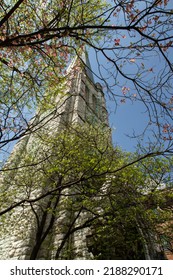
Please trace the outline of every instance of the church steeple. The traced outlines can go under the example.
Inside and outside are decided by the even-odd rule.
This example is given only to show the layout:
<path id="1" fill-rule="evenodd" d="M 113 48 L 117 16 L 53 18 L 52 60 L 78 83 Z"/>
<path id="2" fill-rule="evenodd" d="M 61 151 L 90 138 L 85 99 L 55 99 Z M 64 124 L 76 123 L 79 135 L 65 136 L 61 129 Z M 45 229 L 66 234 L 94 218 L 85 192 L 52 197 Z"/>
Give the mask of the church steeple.
<path id="1" fill-rule="evenodd" d="M 83 52 L 82 58 L 82 62 L 83 61 L 87 77 L 88 77 L 93 84 L 95 84 L 94 77 L 92 70 L 92 69 L 89 58 L 88 53 L 86 50 Z"/>
<path id="2" fill-rule="evenodd" d="M 58 189 L 53 198 L 49 196 L 45 197 L 44 199 L 30 205 L 28 201 L 30 199 L 34 200 L 38 195 L 44 195 L 45 192 L 54 188 L 58 181 L 61 188 L 61 175 L 59 178 L 56 172 L 52 177 L 46 177 L 47 173 L 46 167 L 50 164 L 48 153 L 56 154 L 56 144 L 54 145 L 55 150 L 51 147 L 49 152 L 48 140 L 49 136 L 56 139 L 60 132 L 69 125 L 78 124 L 82 125 L 87 122 L 91 124 L 102 123 L 108 127 L 108 118 L 104 94 L 100 83 L 95 83 L 87 53 L 85 52 L 80 59 L 76 57 L 70 65 L 67 71 L 67 75 L 63 81 L 62 88 L 60 84 L 61 92 L 57 92 L 52 99 L 53 108 L 48 106 L 48 110 L 46 111 L 40 109 L 31 122 L 31 126 L 30 133 L 22 138 L 17 144 L 12 155 L 7 163 L 9 165 L 16 168 L 15 172 L 5 173 L 2 184 L 4 184 L 3 188 L 7 193 L 10 205 L 21 199 L 23 202 L 22 207 L 16 207 L 13 212 L 7 213 L 6 220 L 3 225 L 3 231 L 0 236 L 0 259 L 27 259 L 33 257 L 34 251 L 37 246 L 40 246 L 36 258 L 46 259 L 48 254 L 50 258 L 55 258 L 55 253 L 51 247 L 57 248 L 57 244 L 61 243 L 64 236 L 63 229 L 66 225 L 73 213 L 69 212 L 69 209 L 65 209 L 65 199 L 69 194 L 69 188 L 62 190 L 63 194 L 60 194 Z M 81 256 L 81 258 L 86 258 L 90 255 L 86 243 L 86 237 L 88 232 L 85 228 L 72 236 L 73 245 L 76 256 Z M 35 162 L 43 163 L 39 169 L 32 165 L 27 166 L 30 154 L 34 155 Z M 54 220 L 51 233 L 44 239 L 43 237 L 52 220 Z M 38 178 L 36 182 L 31 178 L 30 171 L 35 173 L 36 169 Z M 42 228 L 42 235 L 38 236 L 41 224 L 45 224 Z M 26 182 L 20 178 L 25 178 L 26 173 L 28 177 Z M 40 161 L 44 156 L 44 150 L 46 153 L 46 159 Z M 26 165 L 26 170 L 17 167 Z M 43 242 L 39 245 L 40 239 Z M 46 246 L 50 247 L 49 252 Z M 81 221 L 85 214 L 81 217 Z"/>
<path id="3" fill-rule="evenodd" d="M 80 58 L 76 57 L 69 67 L 68 71 L 68 77 L 71 81 L 71 85 L 67 91 L 67 102 L 65 102 L 64 110 L 64 114 L 66 120 L 71 123 L 83 123 L 87 122 L 91 124 L 97 122 L 102 123 L 108 126 L 108 117 L 105 98 L 102 87 L 99 83 L 94 83 L 94 77 L 88 55 L 88 54 L 85 50 Z"/>

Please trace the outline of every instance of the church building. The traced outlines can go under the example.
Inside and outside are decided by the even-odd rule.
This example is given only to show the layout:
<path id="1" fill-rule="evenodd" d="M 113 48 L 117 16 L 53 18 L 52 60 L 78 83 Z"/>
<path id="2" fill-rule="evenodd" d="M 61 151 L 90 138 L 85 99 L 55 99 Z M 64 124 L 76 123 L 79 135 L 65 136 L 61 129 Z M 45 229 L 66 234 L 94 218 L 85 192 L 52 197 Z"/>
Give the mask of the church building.
<path id="1" fill-rule="evenodd" d="M 94 256 L 87 249 L 87 236 L 89 232 L 87 228 L 81 229 L 70 235 L 67 242 L 66 232 L 64 230 L 71 218 L 72 213 L 64 208 L 64 199 L 59 204 L 59 199 L 50 199 L 47 197 L 41 201 L 34 201 L 37 196 L 44 196 L 44 192 L 42 189 L 42 184 L 40 181 L 40 187 L 35 188 L 29 187 L 29 183 L 25 181 L 22 169 L 24 154 L 27 158 L 27 153 L 31 150 L 35 151 L 35 158 L 39 161 L 41 158 L 41 136 L 38 131 L 43 131 L 48 135 L 57 136 L 62 130 L 74 125 L 82 125 L 86 123 L 92 124 L 99 123 L 108 128 L 108 115 L 106 107 L 106 103 L 102 87 L 99 83 L 95 83 L 87 53 L 85 52 L 81 58 L 75 57 L 69 66 L 66 73 L 65 84 L 59 85 L 60 91 L 53 98 L 54 108 L 50 108 L 45 111 L 39 108 L 30 122 L 31 131 L 17 142 L 5 167 L 10 167 L 12 171 L 7 172 L 2 179 L 2 183 L 1 187 L 6 194 L 4 208 L 16 203 L 16 207 L 12 210 L 3 215 L 0 225 L 0 259 L 90 259 Z M 80 221 L 85 219 L 85 212 L 75 222 L 80 228 Z M 48 208 L 57 213 L 53 215 L 43 210 Z M 28 202 L 33 199 L 33 204 Z M 50 181 L 46 185 L 51 186 Z M 66 190 L 64 196 L 68 195 Z M 48 232 L 51 226 L 51 233 Z M 24 203 L 20 204 L 21 200 Z M 55 216 L 58 215 L 58 220 Z"/>

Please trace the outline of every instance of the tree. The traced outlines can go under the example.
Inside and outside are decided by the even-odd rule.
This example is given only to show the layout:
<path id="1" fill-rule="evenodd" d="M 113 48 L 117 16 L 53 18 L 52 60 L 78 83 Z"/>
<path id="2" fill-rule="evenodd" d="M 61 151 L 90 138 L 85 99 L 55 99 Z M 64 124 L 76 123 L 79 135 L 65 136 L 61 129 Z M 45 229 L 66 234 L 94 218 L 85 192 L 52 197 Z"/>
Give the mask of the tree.
<path id="1" fill-rule="evenodd" d="M 1 235 L 5 243 L 5 237 L 13 233 L 13 238 L 22 239 L 28 241 L 29 236 L 33 236 L 29 242 L 30 246 L 27 257 L 31 259 L 42 258 L 49 258 L 52 251 L 56 259 L 64 258 L 71 259 L 76 258 L 75 247 L 70 239 L 75 240 L 75 234 L 79 234 L 85 229 L 89 228 L 87 240 L 89 249 L 96 258 L 125 258 L 139 259 L 144 256 L 154 258 L 153 244 L 153 238 L 149 243 L 149 233 L 158 233 L 156 228 L 159 223 L 165 221 L 170 215 L 169 209 L 158 213 L 153 212 L 159 207 L 163 207 L 164 195 L 160 196 L 158 188 L 167 177 L 170 171 L 168 162 L 164 159 L 146 159 L 136 165 L 128 165 L 132 160 L 133 155 L 127 154 L 111 146 L 109 131 L 104 127 L 87 125 L 81 126 L 74 126 L 64 130 L 55 137 L 48 133 L 44 127 L 35 135 L 34 148 L 28 147 L 23 153 L 20 165 L 16 167 L 14 162 L 10 169 L 6 169 L 6 175 L 1 185 L 1 208 L 0 212 L 1 222 Z M 61 239 L 57 241 L 53 239 L 62 234 Z M 147 247 L 149 251 L 144 250 L 144 243 Z M 23 226 L 26 230 L 17 230 Z M 151 168 L 156 165 L 161 168 Z M 149 167 L 151 172 L 145 172 Z M 111 249 L 108 245 L 111 239 Z M 129 251 L 133 243 L 133 250 Z M 132 235 L 126 236 L 129 231 Z M 36 165 L 33 163 L 37 157 Z M 46 248 L 46 256 L 43 248 Z"/>
<path id="2" fill-rule="evenodd" d="M 64 211 L 68 215 L 75 215 L 71 219 L 67 218 L 67 226 L 65 223 L 65 235 L 59 250 L 57 246 L 57 259 L 70 235 L 74 232 L 73 219 L 75 220 L 85 212 L 89 211 L 81 197 L 91 197 L 98 192 L 108 170 L 110 170 L 113 163 L 114 152 L 110 144 L 110 136 L 105 137 L 106 130 L 98 127 L 85 126 L 81 127 L 76 126 L 63 131 L 56 136 L 47 133 L 47 129 L 44 128 L 35 135 L 34 148 L 27 146 L 23 152 L 22 159 L 17 167 L 17 175 L 16 171 L 15 161 L 9 170 L 8 170 L 1 187 L 1 216 L 2 220 L 1 233 L 7 235 L 12 231 L 14 235 L 19 234 L 24 234 L 23 238 L 27 240 L 31 230 L 34 237 L 32 252 L 30 252 L 30 258 L 36 258 L 44 240 L 50 240 L 52 231 L 58 221 L 63 228 L 61 219 Z M 24 223 L 26 232 L 15 233 L 17 228 L 20 228 Z M 85 219 L 82 220 L 83 227 L 85 227 Z M 32 163 L 36 160 L 36 165 Z M 89 220 L 94 218 L 89 216 Z M 14 218 L 16 222 L 14 226 Z"/>
<path id="3" fill-rule="evenodd" d="M 83 46 L 88 46 L 95 51 L 96 60 L 98 64 L 96 75 L 102 82 L 115 107 L 129 99 L 133 102 L 143 103 L 145 109 L 148 113 L 147 120 L 147 126 L 144 132 L 148 131 L 151 142 L 145 153 L 158 152 L 165 154 L 172 154 L 172 63 L 171 59 L 172 39 L 172 13 L 170 1 L 110 1 L 110 3 L 102 1 L 77 1 L 69 0 L 60 2 L 54 1 L 38 1 L 21 0 L 17 1 L 11 1 L 9 6 L 8 1 L 1 2 L 0 26 L 1 30 L 0 38 L 1 86 L 1 132 L 1 149 L 8 143 L 16 140 L 25 134 L 31 133 L 33 127 L 27 123 L 37 105 L 44 102 L 45 91 L 49 88 L 46 99 L 51 92 L 56 92 L 56 88 L 64 73 L 69 62 L 76 53 L 80 56 Z M 157 150 L 153 148 L 157 146 Z"/>
<path id="4" fill-rule="evenodd" d="M 96 259 L 146 259 L 165 259 L 164 251 L 168 250 L 172 251 L 172 246 L 164 243 L 163 236 L 165 240 L 172 240 L 172 195 L 170 190 L 161 189 L 164 183 L 163 174 L 168 180 L 169 164 L 165 159 L 149 159 L 147 158 L 135 166 L 129 167 L 114 174 L 107 183 L 107 187 L 102 194 L 105 197 L 100 206 L 102 215 L 91 224 L 92 232 L 88 238 L 88 245 L 91 251 L 94 255 Z M 129 155 L 124 155 L 121 160 L 126 161 Z M 151 171 L 150 175 L 147 171 L 149 167 Z"/>
<path id="5" fill-rule="evenodd" d="M 44 150 L 43 157 L 38 154 L 37 158 L 32 154 L 25 151 L 25 144 L 22 152 L 20 165 L 16 162 L 10 162 L 0 170 L 9 175 L 2 189 L 3 208 L 1 214 L 3 221 L 9 213 L 19 207 L 30 208 L 37 225 L 36 243 L 31 258 L 35 258 L 50 232 L 55 221 L 56 206 L 60 203 L 62 196 L 70 197 L 72 195 L 62 195 L 61 191 L 76 189 L 79 185 L 80 197 L 87 206 L 81 206 L 81 199 L 76 204 L 76 213 L 56 254 L 57 259 L 72 232 L 80 230 L 81 225 L 75 229 L 74 224 L 84 210 L 90 212 L 90 218 L 83 223 L 83 227 L 90 225 L 95 220 L 99 221 L 102 215 L 95 210 L 98 201 L 90 202 L 92 195 L 99 193 L 98 184 L 102 186 L 104 177 L 121 173 L 118 183 L 122 186 L 125 179 L 129 182 L 128 187 L 125 193 L 129 192 L 131 181 L 128 177 L 128 168 L 136 171 L 136 165 L 141 162 L 143 168 L 155 184 L 158 178 L 158 172 L 163 172 L 159 183 L 149 186 L 150 190 L 155 192 L 167 173 L 167 159 L 163 162 L 161 156 L 168 156 L 171 164 L 172 142 L 172 64 L 171 58 L 172 40 L 172 12 L 169 1 L 113 1 L 109 3 L 102 1 L 78 1 L 69 0 L 60 2 L 55 0 L 47 1 L 16 0 L 9 2 L 4 0 L 1 4 L 0 21 L 0 77 L 1 81 L 0 86 L 1 93 L 0 108 L 1 119 L 0 140 L 2 159 L 7 159 L 8 145 L 28 135 L 37 135 L 38 141 L 43 144 Z M 44 127 L 54 115 L 56 110 L 53 97 L 59 94 L 63 95 L 65 87 L 64 83 L 70 78 L 66 71 L 70 62 L 76 54 L 82 62 L 82 54 L 85 46 L 94 51 L 98 69 L 94 73 L 97 79 L 103 83 L 107 97 L 111 97 L 114 107 L 129 100 L 143 104 L 147 113 L 147 126 L 143 133 L 148 133 L 151 140 L 147 147 L 139 143 L 139 150 L 133 157 L 114 150 L 108 145 L 103 149 L 94 141 L 94 151 L 91 156 L 86 140 L 85 135 L 82 130 L 71 138 L 59 136 L 54 140 L 44 135 Z M 152 170 L 148 164 L 143 165 L 148 157 L 149 164 L 152 157 L 156 157 L 158 169 Z M 50 114 L 46 115 L 44 121 L 35 122 L 42 112 L 50 110 Z M 104 213 L 106 207 L 114 209 L 117 202 L 113 193 L 113 204 L 103 205 Z M 86 143 L 86 148 L 78 141 L 78 147 L 74 139 L 78 138 Z M 63 144 L 55 150 L 55 140 Z M 116 221 L 110 229 L 120 224 L 116 216 Z M 16 186 L 20 186 L 15 193 L 11 182 Z M 73 208 L 73 202 L 69 199 L 67 205 Z M 132 192 L 136 201 L 139 192 Z M 131 232 L 136 236 L 136 228 L 131 228 Z M 130 216 L 130 222 L 125 226 L 130 227 L 133 220 Z M 35 121 L 29 121 L 35 112 Z M 81 166 L 74 164 L 74 158 L 79 162 Z M 39 153 L 39 147 L 35 145 L 35 152 Z M 50 152 L 53 146 L 56 157 Z M 120 201 L 123 200 L 124 192 L 120 194 Z M 142 179 L 139 175 L 138 188 Z M 46 221 L 50 224 L 45 231 Z M 146 181 L 143 181 L 142 187 L 146 187 Z M 42 189 L 43 193 L 37 193 L 38 189 Z M 75 153 L 76 149 L 80 151 L 79 155 Z M 117 152 L 120 160 L 116 159 Z M 151 59 L 154 55 L 153 65 Z M 142 194 L 139 199 L 144 199 Z"/>

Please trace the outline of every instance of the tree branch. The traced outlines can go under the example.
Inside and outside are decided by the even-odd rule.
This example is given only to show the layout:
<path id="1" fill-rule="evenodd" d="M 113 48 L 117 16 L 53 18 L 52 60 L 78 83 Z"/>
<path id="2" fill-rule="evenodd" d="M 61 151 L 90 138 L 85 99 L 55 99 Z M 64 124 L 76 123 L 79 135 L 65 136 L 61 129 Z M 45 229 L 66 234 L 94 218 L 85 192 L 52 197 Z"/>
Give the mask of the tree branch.
<path id="1" fill-rule="evenodd" d="M 18 1 L 12 8 L 4 17 L 0 22 L 0 29 L 2 26 L 11 16 L 17 9 L 22 3 L 23 2 L 25 1 L 23 0 L 18 0 Z"/>

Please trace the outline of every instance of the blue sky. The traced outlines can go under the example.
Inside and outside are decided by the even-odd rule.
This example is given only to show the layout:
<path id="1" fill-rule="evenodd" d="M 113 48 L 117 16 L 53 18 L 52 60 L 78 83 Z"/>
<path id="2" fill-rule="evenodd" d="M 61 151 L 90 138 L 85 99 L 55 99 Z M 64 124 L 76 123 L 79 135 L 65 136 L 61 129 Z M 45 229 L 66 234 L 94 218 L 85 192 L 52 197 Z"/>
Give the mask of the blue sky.
<path id="1" fill-rule="evenodd" d="M 118 96 L 117 103 L 106 95 L 106 99 L 107 107 L 109 115 L 109 123 L 112 130 L 112 134 L 113 144 L 120 146 L 124 150 L 132 152 L 136 150 L 137 140 L 134 136 L 134 131 L 137 135 L 141 135 L 148 123 L 148 117 L 146 111 L 146 109 L 143 104 L 135 101 L 128 100 L 124 103 L 119 102 L 120 98 Z M 89 58 L 91 63 L 91 67 L 94 73 L 98 74 L 97 64 L 95 59 L 95 55 L 94 51 L 90 50 L 89 53 Z M 121 95 L 121 89 L 119 89 L 119 92 L 115 92 L 115 95 Z M 96 77 L 93 78 L 97 81 Z M 124 79 L 124 83 L 126 82 Z"/>
<path id="2" fill-rule="evenodd" d="M 121 86 L 115 88 L 115 96 L 115 100 L 117 98 L 117 105 L 115 102 L 110 100 L 110 98 L 106 96 L 107 102 L 107 106 L 109 114 L 109 119 L 110 125 L 113 130 L 113 141 L 114 145 L 120 146 L 123 150 L 132 151 L 136 150 L 137 139 L 132 136 L 135 131 L 137 135 L 141 135 L 141 134 L 145 129 L 149 121 L 147 116 L 146 109 L 143 104 L 136 101 L 133 102 L 129 100 L 126 100 L 126 103 L 119 103 L 121 97 L 116 97 L 116 95 L 122 95 L 121 89 L 122 85 L 127 86 L 126 82 L 122 77 L 118 77 L 117 81 L 114 81 L 115 85 L 119 82 L 121 83 Z M 164 67 L 162 61 L 159 61 L 159 65 L 157 65 L 158 62 L 156 58 L 151 56 L 145 61 L 145 65 L 150 69 L 153 65 L 157 68 L 161 69 Z M 95 57 L 95 52 L 90 49 L 89 52 L 89 56 L 92 68 L 94 72 L 98 73 L 97 64 Z M 135 68 L 137 65 L 128 61 L 124 69 L 128 73 L 135 72 Z M 128 37 L 128 34 L 123 33 L 123 35 L 126 35 L 126 39 L 121 38 L 124 44 L 125 45 L 129 45 L 129 40 L 132 39 Z M 147 136 L 145 139 L 145 143 L 147 146 Z M 116 37 L 112 37 L 112 43 Z M 99 62 L 105 64 L 107 62 L 101 61 Z M 151 136 L 150 130 L 147 135 Z M 130 57 L 129 59 L 134 58 Z M 134 38 L 131 40 L 135 40 Z M 140 61 L 141 63 L 144 61 Z"/>
<path id="3" fill-rule="evenodd" d="M 111 98 L 106 95 L 110 126 L 113 128 L 113 144 L 120 146 L 124 150 L 131 151 L 135 151 L 137 143 L 139 138 L 133 138 L 133 134 L 140 135 L 145 131 L 145 136 L 143 142 L 146 147 L 148 145 L 149 139 L 153 139 L 152 128 L 155 133 L 157 131 L 157 127 L 154 122 L 158 119 L 152 116 L 153 125 L 147 125 L 150 123 L 149 116 L 144 103 L 138 101 L 126 99 L 125 103 L 119 101 L 124 98 L 128 97 L 128 93 L 123 98 L 122 89 L 123 86 L 130 88 L 130 94 L 136 94 L 132 84 L 125 79 L 120 74 L 116 75 L 116 70 L 114 66 L 109 65 L 107 60 L 98 55 L 98 60 L 102 68 L 103 77 L 108 78 L 108 72 L 103 68 L 109 68 L 111 78 L 106 80 L 110 85 L 114 95 L 115 100 L 111 100 Z M 165 68 L 165 62 L 162 55 L 159 55 L 157 48 L 152 50 L 150 48 L 146 48 L 144 54 L 137 56 L 136 52 L 131 52 L 125 50 L 120 54 L 118 48 L 111 54 L 119 66 L 121 63 L 121 55 L 122 53 L 122 71 L 130 77 L 131 74 L 138 75 L 138 69 L 141 69 L 141 81 L 143 80 L 144 88 L 149 88 L 153 89 L 152 94 L 158 97 L 159 102 L 165 101 L 161 95 L 159 96 L 155 90 L 160 81 L 164 83 L 168 77 L 168 71 L 170 70 Z M 123 31 L 121 32 L 117 32 L 117 35 L 112 33 L 107 46 L 112 47 L 115 39 L 120 39 L 123 46 L 129 46 L 131 41 L 136 42 L 141 40 L 141 35 Z M 99 74 L 95 52 L 91 49 L 89 49 L 89 56 L 93 73 Z M 158 111 L 159 122 L 163 125 L 167 120 L 163 118 L 160 113 L 160 108 L 156 104 L 156 108 Z M 145 5 L 145 1 L 138 1 L 139 8 L 143 8 Z M 123 16 L 119 15 L 118 22 L 119 26 L 123 21 Z M 170 97 L 172 85 L 170 81 L 168 92 L 169 99 Z M 163 94 L 167 94 L 167 89 L 166 86 L 163 90 Z M 149 42 L 143 39 L 142 44 L 146 44 Z M 153 106 L 149 105 L 152 114 Z M 111 19 L 111 24 L 114 23 L 114 18 Z M 171 0 L 168 6 L 170 8 L 172 2 Z M 146 97 L 150 103 L 149 97 Z M 94 81 L 97 81 L 96 76 Z M 148 127 L 147 131 L 144 130 Z M 170 61 L 171 59 L 171 53 L 170 55 Z M 167 28 L 165 23 L 165 28 Z M 102 83 L 99 79 L 98 81 Z M 164 69 L 166 69 L 164 73 Z M 145 94 L 145 92 L 141 94 Z M 167 35 L 169 34 L 170 30 Z"/>
<path id="4" fill-rule="evenodd" d="M 113 131 L 112 138 L 113 136 L 113 141 L 114 145 L 118 144 L 118 146 L 122 147 L 123 150 L 131 151 L 135 151 L 136 149 L 137 139 L 133 138 L 134 134 L 141 135 L 147 124 L 147 118 L 144 107 L 136 103 L 131 103 L 130 101 L 126 101 L 126 103 L 118 106 L 115 113 L 113 110 L 112 110 L 114 106 L 113 102 L 109 102 L 109 100 L 107 101 L 108 109 L 111 113 L 110 112 L 109 118 L 110 126 L 112 127 Z"/>

